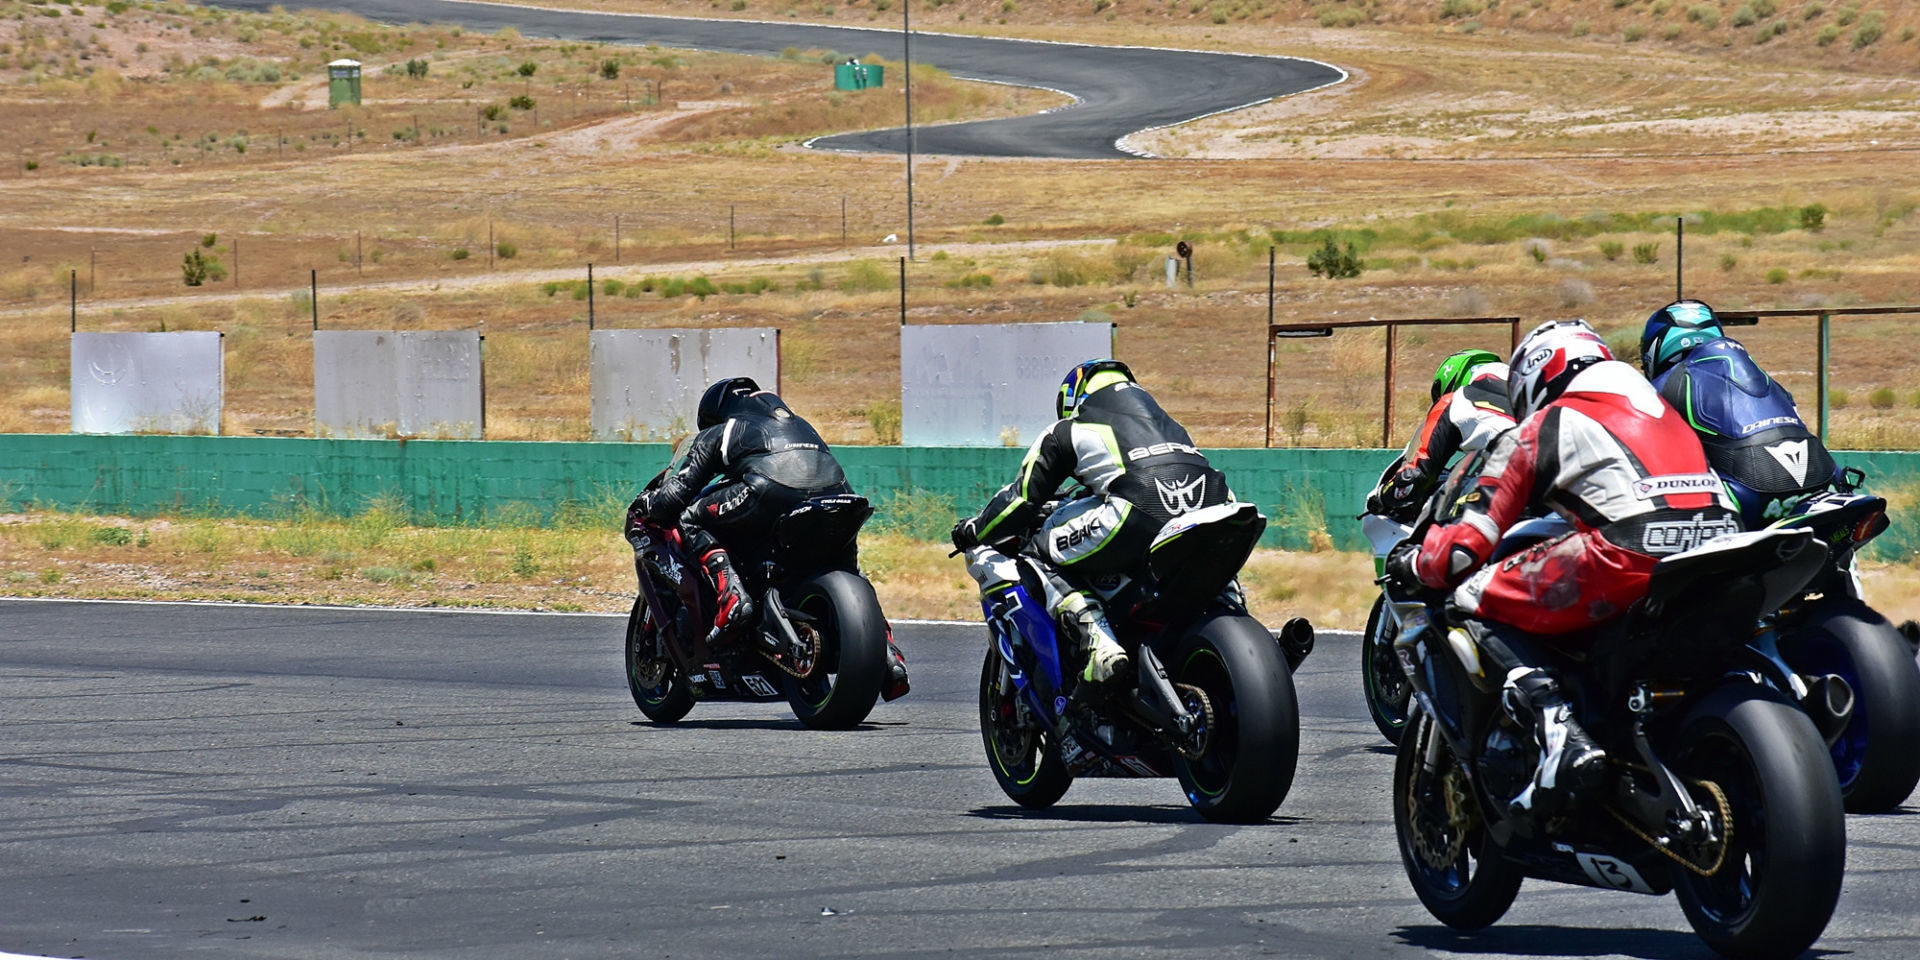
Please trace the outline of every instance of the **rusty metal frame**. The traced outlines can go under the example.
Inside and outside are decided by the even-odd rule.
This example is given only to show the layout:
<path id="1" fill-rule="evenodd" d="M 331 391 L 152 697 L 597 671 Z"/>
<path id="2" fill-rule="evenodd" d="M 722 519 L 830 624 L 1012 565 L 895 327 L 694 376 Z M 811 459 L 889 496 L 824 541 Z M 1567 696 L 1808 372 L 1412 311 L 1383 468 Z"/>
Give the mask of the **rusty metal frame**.
<path id="1" fill-rule="evenodd" d="M 1391 426 L 1393 417 L 1394 365 L 1397 329 L 1401 326 L 1442 326 L 1507 324 L 1510 331 L 1510 352 L 1518 347 L 1521 318 L 1510 316 L 1497 317 L 1377 319 L 1269 324 L 1267 334 L 1268 351 L 1264 446 L 1273 447 L 1272 425 L 1276 388 L 1277 340 L 1286 337 L 1331 337 L 1335 329 L 1385 327 L 1386 335 L 1383 368 L 1383 416 L 1380 446 L 1390 448 Z"/>

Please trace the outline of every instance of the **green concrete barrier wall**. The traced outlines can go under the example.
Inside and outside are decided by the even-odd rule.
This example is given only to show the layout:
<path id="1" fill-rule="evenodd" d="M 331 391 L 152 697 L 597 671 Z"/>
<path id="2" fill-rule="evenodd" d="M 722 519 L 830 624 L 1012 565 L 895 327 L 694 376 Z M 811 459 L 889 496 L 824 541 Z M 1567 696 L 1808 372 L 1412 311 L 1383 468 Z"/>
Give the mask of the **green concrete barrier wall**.
<path id="1" fill-rule="evenodd" d="M 0 510 L 29 505 L 138 515 L 182 511 L 272 516 L 301 508 L 353 515 L 377 501 L 397 501 L 420 523 L 475 523 L 498 519 L 543 519 L 580 506 L 611 513 L 666 463 L 670 449 L 664 444 L 345 440 L 293 438 L 49 435 L 0 435 Z M 1221 449 L 1208 452 L 1240 498 L 1257 503 L 1271 520 L 1266 544 L 1291 548 L 1365 549 L 1354 515 L 1392 452 L 1372 449 Z M 835 448 L 855 488 L 883 507 L 883 520 L 922 531 L 944 527 L 949 510 L 972 511 L 1013 475 L 1024 451 L 1009 448 L 847 447 Z M 1920 452 L 1847 453 L 1838 458 L 1869 473 L 1869 487 L 1889 498 L 1896 525 L 1875 544 L 1882 558 L 1910 558 L 1920 551 L 1920 534 L 1910 520 L 1920 502 Z"/>

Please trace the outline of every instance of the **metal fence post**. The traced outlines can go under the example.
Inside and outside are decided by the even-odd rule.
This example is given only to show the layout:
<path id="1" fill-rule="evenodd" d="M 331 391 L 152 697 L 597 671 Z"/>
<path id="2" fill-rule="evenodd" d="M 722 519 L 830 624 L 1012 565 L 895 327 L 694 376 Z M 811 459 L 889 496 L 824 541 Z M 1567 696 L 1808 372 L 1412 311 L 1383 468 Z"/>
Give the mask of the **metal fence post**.
<path id="1" fill-rule="evenodd" d="M 907 257 L 899 257 L 900 326 L 906 325 L 906 309 L 907 291 L 906 268 Z"/>
<path id="2" fill-rule="evenodd" d="M 310 273 L 310 304 L 312 320 L 312 331 L 318 331 L 317 292 L 317 269 L 312 269 Z"/>
<path id="3" fill-rule="evenodd" d="M 1390 322 L 1386 324 L 1384 360 L 1384 407 L 1381 440 L 1381 447 L 1390 449 L 1391 423 L 1393 417 L 1394 363 L 1397 325 Z"/>
<path id="4" fill-rule="evenodd" d="M 1827 441 L 1829 422 L 1829 352 L 1830 314 L 1822 311 L 1818 318 L 1818 332 L 1819 336 L 1817 366 L 1818 387 L 1818 435 L 1823 444 Z"/>
<path id="5" fill-rule="evenodd" d="M 589 306 L 589 330 L 593 332 L 595 325 L 595 293 L 594 286 L 593 265 L 590 261 L 587 266 L 587 298 Z"/>

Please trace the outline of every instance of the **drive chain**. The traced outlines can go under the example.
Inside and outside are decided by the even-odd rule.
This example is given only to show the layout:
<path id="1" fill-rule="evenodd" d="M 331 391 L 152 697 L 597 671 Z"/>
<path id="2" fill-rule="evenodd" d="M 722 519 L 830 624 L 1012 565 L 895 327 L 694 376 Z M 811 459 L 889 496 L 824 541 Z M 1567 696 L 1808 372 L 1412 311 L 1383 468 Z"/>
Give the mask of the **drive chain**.
<path id="1" fill-rule="evenodd" d="M 1623 826 L 1654 849 L 1685 867 L 1691 872 L 1704 877 L 1715 876 L 1724 865 L 1734 837 L 1735 828 L 1730 804 L 1721 788 L 1711 781 L 1694 781 L 1695 785 L 1707 791 L 1712 797 L 1722 824 L 1722 834 L 1712 864 L 1703 866 L 1648 834 L 1629 818 L 1610 805 L 1606 808 Z"/>

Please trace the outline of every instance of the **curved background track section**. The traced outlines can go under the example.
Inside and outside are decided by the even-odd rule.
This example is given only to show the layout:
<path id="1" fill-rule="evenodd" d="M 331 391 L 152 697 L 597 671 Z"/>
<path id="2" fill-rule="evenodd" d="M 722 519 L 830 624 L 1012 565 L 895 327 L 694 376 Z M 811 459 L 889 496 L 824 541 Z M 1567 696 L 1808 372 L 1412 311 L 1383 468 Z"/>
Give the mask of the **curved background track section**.
<path id="1" fill-rule="evenodd" d="M 1131 47 L 1107 47 L 916 32 L 913 43 L 915 62 L 930 63 L 959 77 L 1058 90 L 1079 98 L 1072 106 L 1037 115 L 916 128 L 916 152 L 976 156 L 1093 159 L 1135 156 L 1117 146 L 1120 139 L 1146 129 L 1166 126 L 1339 82 L 1346 73 L 1326 64 L 1302 59 Z M 853 56 L 874 53 L 896 61 L 905 54 L 900 31 L 736 20 L 707 20 L 583 12 L 453 0 L 326 0 L 323 6 L 390 23 L 424 22 L 451 23 L 488 33 L 510 25 L 526 35 L 622 44 L 647 44 L 771 57 L 788 47 L 836 50 Z M 821 149 L 899 153 L 907 147 L 904 128 L 821 137 L 810 144 Z M 266 13 L 275 0 L 205 0 L 212 5 Z"/>

